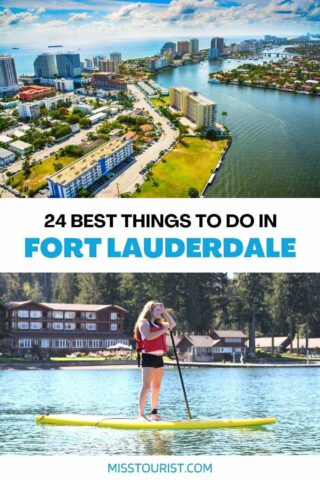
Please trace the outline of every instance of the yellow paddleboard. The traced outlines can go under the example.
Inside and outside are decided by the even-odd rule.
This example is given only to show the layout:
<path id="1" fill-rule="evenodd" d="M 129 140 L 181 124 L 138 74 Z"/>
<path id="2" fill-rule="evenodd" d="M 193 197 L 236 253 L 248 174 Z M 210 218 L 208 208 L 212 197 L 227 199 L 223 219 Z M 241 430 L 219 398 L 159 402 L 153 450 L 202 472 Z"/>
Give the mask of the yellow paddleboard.
<path id="1" fill-rule="evenodd" d="M 120 429 L 157 430 L 163 429 L 166 430 L 189 430 L 208 429 L 262 426 L 275 423 L 277 419 L 273 418 L 237 419 L 205 419 L 183 420 L 175 420 L 157 421 L 143 422 L 138 419 L 120 418 L 112 418 L 100 416 L 86 415 L 47 415 L 39 415 L 34 418 L 37 424 L 64 426 L 89 426 L 109 428 Z"/>

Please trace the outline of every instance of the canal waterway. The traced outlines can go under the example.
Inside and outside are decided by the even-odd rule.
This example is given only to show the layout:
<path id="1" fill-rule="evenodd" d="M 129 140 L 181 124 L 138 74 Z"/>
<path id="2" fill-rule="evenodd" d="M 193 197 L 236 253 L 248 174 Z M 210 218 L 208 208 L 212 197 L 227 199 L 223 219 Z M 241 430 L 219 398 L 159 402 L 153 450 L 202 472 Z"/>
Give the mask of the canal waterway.
<path id="1" fill-rule="evenodd" d="M 176 86 L 184 86 L 199 92 L 217 103 L 218 120 L 222 120 L 221 113 L 225 110 L 228 115 L 224 120 L 231 131 L 233 140 L 222 167 L 211 186 L 207 190 L 205 196 L 210 197 L 320 197 L 320 98 L 258 88 L 221 84 L 208 83 L 208 76 L 210 72 L 238 67 L 246 61 L 225 60 L 217 62 L 204 62 L 197 64 L 191 64 L 161 72 L 156 76 L 156 80 L 165 87 Z M 250 63 L 260 63 L 278 57 L 265 57 Z"/>

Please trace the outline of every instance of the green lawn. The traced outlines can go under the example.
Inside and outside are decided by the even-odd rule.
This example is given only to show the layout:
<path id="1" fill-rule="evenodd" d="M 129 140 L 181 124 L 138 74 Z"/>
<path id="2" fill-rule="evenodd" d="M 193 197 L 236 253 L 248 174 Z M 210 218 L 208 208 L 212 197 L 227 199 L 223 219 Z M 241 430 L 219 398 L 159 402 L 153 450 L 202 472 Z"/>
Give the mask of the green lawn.
<path id="1" fill-rule="evenodd" d="M 11 176 L 8 184 L 19 191 L 23 192 L 26 185 L 28 187 L 28 191 L 33 190 L 39 190 L 47 185 L 46 177 L 52 174 L 56 171 L 53 164 L 58 163 L 66 166 L 76 160 L 76 157 L 66 156 L 60 157 L 56 160 L 55 154 L 32 166 L 31 167 L 31 173 L 29 177 L 25 180 L 22 170 L 16 174 Z"/>
<path id="2" fill-rule="evenodd" d="M 162 96 L 159 98 L 155 98 L 151 99 L 152 102 L 155 107 L 159 108 L 160 106 L 164 107 L 169 106 L 169 97 L 168 95 L 166 96 Z"/>
<path id="3" fill-rule="evenodd" d="M 184 137 L 181 144 L 167 154 L 164 158 L 165 162 L 161 161 L 153 168 L 153 174 L 154 180 L 160 185 L 154 186 L 152 180 L 146 181 L 141 187 L 141 192 L 133 195 L 134 197 L 139 198 L 147 197 L 150 198 L 168 198 L 177 197 L 179 198 L 188 197 L 188 189 L 191 187 L 196 187 L 200 193 L 211 175 L 211 170 L 216 167 L 227 144 L 227 140 L 210 141 L 208 139 L 196 137 Z"/>

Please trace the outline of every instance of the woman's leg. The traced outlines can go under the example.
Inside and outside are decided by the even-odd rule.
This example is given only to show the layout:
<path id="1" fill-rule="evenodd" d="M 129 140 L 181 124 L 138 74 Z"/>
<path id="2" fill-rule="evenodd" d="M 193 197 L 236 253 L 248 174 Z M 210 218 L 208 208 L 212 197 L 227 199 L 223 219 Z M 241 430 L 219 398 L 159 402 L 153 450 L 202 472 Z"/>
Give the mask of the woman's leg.
<path id="1" fill-rule="evenodd" d="M 144 415 L 145 407 L 148 395 L 149 392 L 152 384 L 152 379 L 153 371 L 156 369 L 149 367 L 143 367 L 141 368 L 142 372 L 142 385 L 139 397 L 139 415 L 144 418 Z"/>
<path id="2" fill-rule="evenodd" d="M 152 390 L 151 397 L 151 404 L 152 410 L 158 408 L 158 399 L 159 397 L 161 384 L 163 376 L 163 367 L 159 367 L 161 368 L 154 368 L 153 370 L 151 385 Z M 152 416 L 151 416 L 153 420 L 160 420 L 161 418 L 156 414 L 152 414 Z"/>

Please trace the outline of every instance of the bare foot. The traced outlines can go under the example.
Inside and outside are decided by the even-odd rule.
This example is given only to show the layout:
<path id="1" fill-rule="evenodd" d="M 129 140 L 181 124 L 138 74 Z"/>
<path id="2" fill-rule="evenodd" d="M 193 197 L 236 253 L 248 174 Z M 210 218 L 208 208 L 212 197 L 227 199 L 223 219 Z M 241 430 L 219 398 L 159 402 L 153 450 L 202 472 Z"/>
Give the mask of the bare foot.
<path id="1" fill-rule="evenodd" d="M 139 416 L 139 421 L 142 422 L 149 422 L 149 420 L 146 416 L 142 415 Z"/>
<path id="2" fill-rule="evenodd" d="M 162 421 L 162 418 L 157 414 L 151 414 L 151 417 L 152 421 Z"/>

